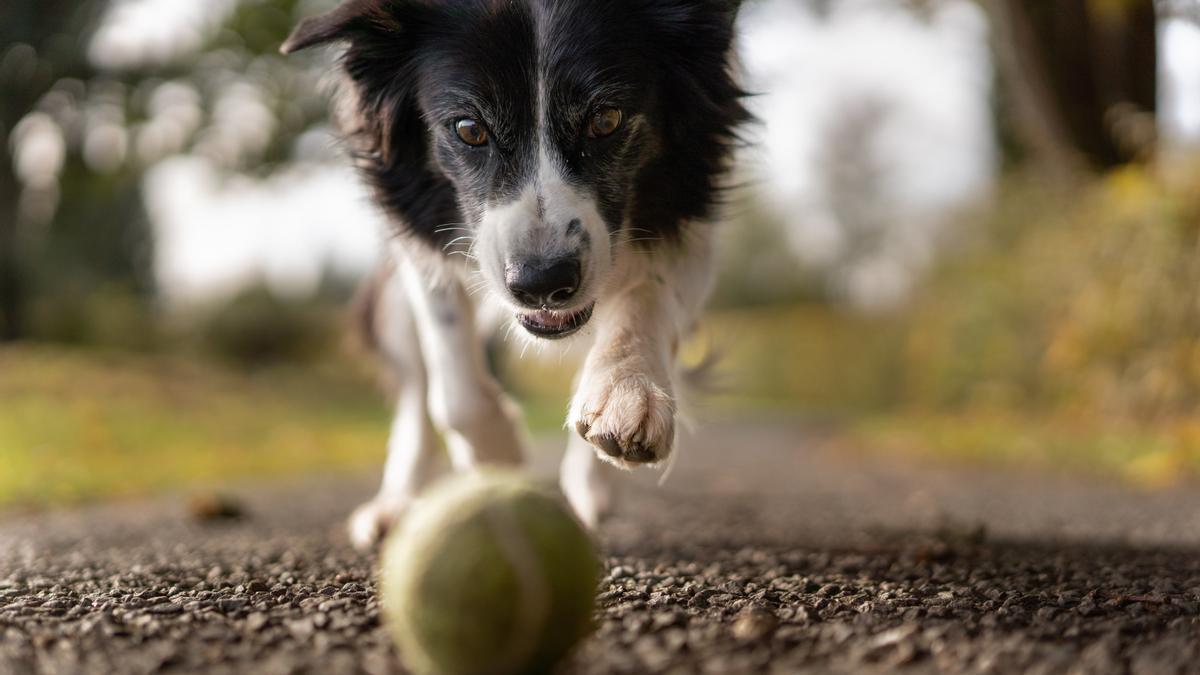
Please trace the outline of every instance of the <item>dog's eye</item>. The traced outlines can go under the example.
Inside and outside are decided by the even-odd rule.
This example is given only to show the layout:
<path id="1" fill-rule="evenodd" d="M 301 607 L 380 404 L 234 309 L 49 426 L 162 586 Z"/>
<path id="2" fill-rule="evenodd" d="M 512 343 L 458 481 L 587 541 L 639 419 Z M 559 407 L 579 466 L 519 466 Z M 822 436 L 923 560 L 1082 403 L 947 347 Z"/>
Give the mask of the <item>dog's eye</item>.
<path id="1" fill-rule="evenodd" d="M 623 115 L 622 111 L 616 108 L 608 107 L 598 109 L 592 116 L 589 124 L 588 133 L 589 137 L 596 139 L 603 138 L 611 135 L 617 131 L 621 126 L 623 121 Z"/>
<path id="2" fill-rule="evenodd" d="M 456 122 L 454 126 L 456 132 L 459 138 L 468 145 L 478 147 L 488 144 L 489 137 L 487 131 L 481 123 L 473 119 L 465 118 Z"/>

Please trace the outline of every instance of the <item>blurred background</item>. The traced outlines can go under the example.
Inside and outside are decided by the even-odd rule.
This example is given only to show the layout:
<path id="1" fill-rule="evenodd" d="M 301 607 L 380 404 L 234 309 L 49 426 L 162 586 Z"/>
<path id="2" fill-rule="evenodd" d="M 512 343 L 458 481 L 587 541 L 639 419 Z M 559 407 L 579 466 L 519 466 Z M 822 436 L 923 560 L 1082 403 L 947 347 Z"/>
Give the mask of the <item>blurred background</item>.
<path id="1" fill-rule="evenodd" d="M 731 205 L 718 295 L 691 352 L 722 352 L 721 387 L 694 415 L 702 420 L 784 418 L 822 426 L 845 451 L 1095 474 L 1154 488 L 1195 478 L 1200 461 L 1200 0 L 749 0 L 742 14 L 741 56 L 758 123 L 736 167 L 742 188 Z M 328 9 L 332 0 L 7 0 L 0 4 L 0 507 L 33 507 L 273 475 L 376 468 L 382 460 L 389 410 L 370 359 L 347 338 L 346 306 L 360 278 L 379 261 L 386 228 L 337 147 L 326 119 L 330 53 L 281 58 L 276 48 L 299 18 Z M 494 358 L 499 374 L 524 402 L 534 432 L 560 432 L 571 373 L 559 362 L 525 362 L 499 344 Z"/>

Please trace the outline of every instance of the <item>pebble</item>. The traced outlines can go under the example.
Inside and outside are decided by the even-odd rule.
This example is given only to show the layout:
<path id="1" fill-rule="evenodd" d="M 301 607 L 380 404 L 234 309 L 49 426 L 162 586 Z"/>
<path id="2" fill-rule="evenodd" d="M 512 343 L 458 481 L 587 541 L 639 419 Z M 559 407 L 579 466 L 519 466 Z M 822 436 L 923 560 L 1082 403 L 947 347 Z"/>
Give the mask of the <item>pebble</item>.
<path id="1" fill-rule="evenodd" d="M 631 489 L 630 513 L 602 533 L 608 571 L 598 594 L 597 631 L 564 669 L 564 674 L 637 673 L 937 672 L 1146 674 L 1200 671 L 1200 556 L 1184 545 L 1176 549 L 1004 539 L 993 533 L 983 541 L 946 540 L 936 556 L 918 557 L 915 533 L 882 534 L 869 544 L 816 545 L 802 537 L 809 512 L 795 513 L 785 534 L 771 531 L 754 508 L 711 495 L 668 490 L 639 493 Z M 375 573 L 378 557 L 356 554 L 344 539 L 342 520 L 360 494 L 323 501 L 326 491 L 315 490 L 275 507 L 254 501 L 254 517 L 229 526 L 180 525 L 170 510 L 105 508 L 102 516 L 69 516 L 75 526 L 35 515 L 0 522 L 0 673 L 53 672 L 86 675 L 117 672 L 400 673 L 386 627 L 380 624 Z"/>
<path id="2" fill-rule="evenodd" d="M 758 609 L 747 609 L 738 614 L 732 626 L 732 634 L 738 641 L 759 641 L 768 638 L 778 626 L 779 622 L 774 614 Z"/>

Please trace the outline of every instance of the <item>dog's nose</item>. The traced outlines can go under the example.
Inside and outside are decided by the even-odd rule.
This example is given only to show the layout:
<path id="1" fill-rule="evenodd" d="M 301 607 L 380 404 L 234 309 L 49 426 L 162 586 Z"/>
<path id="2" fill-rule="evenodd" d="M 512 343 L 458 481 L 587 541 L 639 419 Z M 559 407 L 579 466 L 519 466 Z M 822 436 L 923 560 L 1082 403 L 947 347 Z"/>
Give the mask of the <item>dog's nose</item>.
<path id="1" fill-rule="evenodd" d="M 581 280 L 581 265 L 577 258 L 562 258 L 548 261 L 530 260 L 509 263 L 505 269 L 505 279 L 507 287 L 515 299 L 523 305 L 530 308 L 561 308 L 568 304 L 578 291 Z"/>

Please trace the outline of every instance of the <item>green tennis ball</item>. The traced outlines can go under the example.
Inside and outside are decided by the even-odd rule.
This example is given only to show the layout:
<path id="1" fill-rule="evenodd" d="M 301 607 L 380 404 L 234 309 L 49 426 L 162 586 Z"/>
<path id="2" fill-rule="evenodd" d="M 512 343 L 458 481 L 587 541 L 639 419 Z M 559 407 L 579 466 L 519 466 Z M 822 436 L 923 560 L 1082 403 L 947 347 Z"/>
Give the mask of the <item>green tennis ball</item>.
<path id="1" fill-rule="evenodd" d="M 456 476 L 435 486 L 415 504 L 401 528 L 385 545 L 381 578 L 382 608 L 387 624 L 398 645 L 401 659 L 414 673 L 449 675 L 497 674 L 547 672 L 590 632 L 600 567 L 592 541 L 557 493 L 515 472 L 485 471 Z"/>

